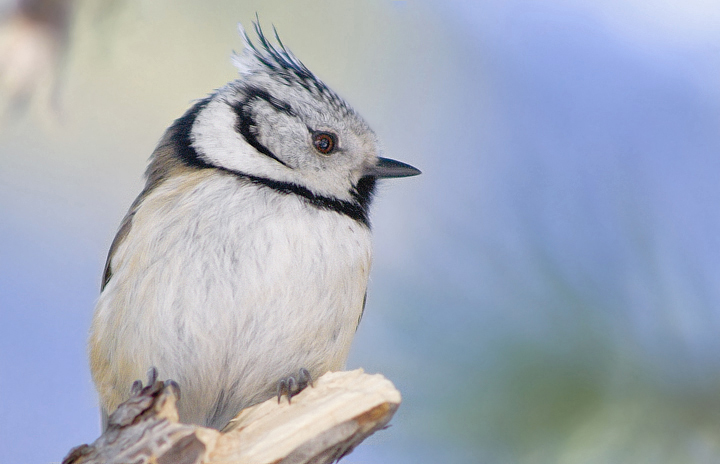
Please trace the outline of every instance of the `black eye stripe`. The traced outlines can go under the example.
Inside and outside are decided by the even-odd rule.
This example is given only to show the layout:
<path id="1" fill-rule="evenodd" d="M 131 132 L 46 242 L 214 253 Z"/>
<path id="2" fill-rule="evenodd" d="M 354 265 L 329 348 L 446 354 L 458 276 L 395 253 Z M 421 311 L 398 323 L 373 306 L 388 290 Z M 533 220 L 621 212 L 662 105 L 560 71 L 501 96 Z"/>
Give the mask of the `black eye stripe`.
<path id="1" fill-rule="evenodd" d="M 264 100 L 274 108 L 292 117 L 296 116 L 289 104 L 275 98 L 265 91 L 254 87 L 250 87 L 245 90 L 246 97 L 244 100 L 230 104 L 237 116 L 236 131 L 243 136 L 246 142 L 252 146 L 259 152 L 275 160 L 284 166 L 289 167 L 257 139 L 255 132 L 253 129 L 256 125 L 253 115 L 251 113 L 249 104 L 256 99 Z"/>
<path id="2" fill-rule="evenodd" d="M 263 100 L 279 111 L 283 112 L 292 117 L 296 117 L 296 114 L 288 103 L 274 97 L 267 92 L 256 87 L 248 87 L 244 92 L 246 96 L 243 104 L 249 104 L 252 100 L 259 99 Z"/>

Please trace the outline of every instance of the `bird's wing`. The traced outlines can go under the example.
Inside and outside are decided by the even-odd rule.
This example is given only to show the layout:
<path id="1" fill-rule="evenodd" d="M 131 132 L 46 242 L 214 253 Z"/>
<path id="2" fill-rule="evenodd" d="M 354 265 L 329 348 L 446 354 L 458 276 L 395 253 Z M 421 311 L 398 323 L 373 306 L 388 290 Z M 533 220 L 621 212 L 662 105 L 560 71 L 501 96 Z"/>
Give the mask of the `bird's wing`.
<path id="1" fill-rule="evenodd" d="M 123 220 L 118 231 L 113 240 L 110 248 L 108 254 L 102 278 L 101 291 L 103 290 L 110 280 L 112 276 L 111 262 L 114 255 L 118 248 L 127 237 L 132 227 L 132 220 L 134 215 L 138 208 L 137 204 L 139 203 L 138 199 L 133 204 Z"/>

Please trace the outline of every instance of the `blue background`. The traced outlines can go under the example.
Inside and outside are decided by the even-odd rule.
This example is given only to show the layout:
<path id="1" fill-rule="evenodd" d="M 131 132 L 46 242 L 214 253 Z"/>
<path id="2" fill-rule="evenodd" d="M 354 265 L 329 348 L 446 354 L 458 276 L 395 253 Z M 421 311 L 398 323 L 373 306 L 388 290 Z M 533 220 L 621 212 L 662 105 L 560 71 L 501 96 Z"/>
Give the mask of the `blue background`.
<path id="1" fill-rule="evenodd" d="M 0 463 L 58 463 L 71 447 L 95 440 L 100 429 L 85 351 L 87 333 L 107 249 L 125 210 L 141 188 L 144 165 L 165 127 L 195 100 L 235 77 L 228 55 L 242 46 L 235 28 L 238 21 L 248 27 L 257 10 L 265 27 L 275 24 L 285 44 L 312 70 L 354 106 L 378 133 L 388 156 L 420 167 L 423 176 L 383 183 L 373 210 L 376 254 L 367 309 L 347 366 L 385 374 L 399 387 L 405 399 L 390 428 L 373 436 L 343 462 L 432 463 L 711 463 L 720 461 L 720 11 L 715 2 L 689 1 L 511 0 L 258 2 L 144 1 L 82 2 L 75 13 L 61 78 L 59 108 L 51 111 L 41 97 L 0 125 Z"/>

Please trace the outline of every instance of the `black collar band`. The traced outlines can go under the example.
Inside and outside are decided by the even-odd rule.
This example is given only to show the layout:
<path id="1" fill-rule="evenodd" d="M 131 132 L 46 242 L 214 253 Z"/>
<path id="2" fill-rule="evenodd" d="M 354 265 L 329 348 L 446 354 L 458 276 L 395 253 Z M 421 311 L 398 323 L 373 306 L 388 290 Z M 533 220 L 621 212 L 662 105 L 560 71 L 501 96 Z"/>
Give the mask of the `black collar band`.
<path id="1" fill-rule="evenodd" d="M 283 194 L 293 194 L 303 198 L 306 202 L 319 209 L 334 211 L 357 221 L 370 229 L 370 224 L 368 210 L 373 187 L 366 187 L 364 196 L 355 190 L 351 193 L 354 198 L 353 202 L 316 194 L 305 187 L 289 182 L 279 181 L 240 172 L 223 168 L 215 168 L 241 178 L 246 179 L 255 184 L 264 186 Z M 370 183 L 374 184 L 374 178 Z"/>
<path id="2" fill-rule="evenodd" d="M 180 158 L 186 165 L 199 169 L 216 169 L 249 181 L 255 184 L 264 186 L 284 194 L 295 194 L 302 198 L 310 204 L 320 209 L 332 211 L 342 214 L 355 220 L 369 228 L 369 208 L 375 188 L 376 180 L 375 176 L 366 176 L 361 178 L 356 187 L 351 190 L 352 201 L 342 200 L 313 193 L 305 187 L 289 182 L 278 181 L 263 177 L 256 176 L 214 165 L 206 161 L 193 145 L 191 134 L 192 125 L 198 113 L 207 106 L 213 96 L 200 101 L 189 110 L 181 118 L 177 119 L 171 128 L 172 133 L 171 142 L 174 146 Z"/>

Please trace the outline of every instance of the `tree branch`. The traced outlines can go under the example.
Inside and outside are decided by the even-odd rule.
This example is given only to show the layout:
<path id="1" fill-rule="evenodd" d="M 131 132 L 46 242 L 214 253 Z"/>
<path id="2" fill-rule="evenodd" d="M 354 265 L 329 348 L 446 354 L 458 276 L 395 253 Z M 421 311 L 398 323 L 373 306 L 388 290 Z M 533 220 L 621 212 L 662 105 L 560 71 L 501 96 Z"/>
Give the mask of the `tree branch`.
<path id="1" fill-rule="evenodd" d="M 359 370 L 327 373 L 292 399 L 291 405 L 284 397 L 279 405 L 275 398 L 241 411 L 222 432 L 212 429 L 179 423 L 176 406 L 178 395 L 176 387 L 158 382 L 143 389 L 140 393 L 121 405 L 110 417 L 108 430 L 91 445 L 83 445 L 73 449 L 62 464 L 136 464 L 154 463 L 161 464 L 228 464 L 232 463 L 265 464 L 275 463 L 320 464 L 330 463 L 346 455 L 366 438 L 387 424 L 401 402 L 400 394 L 391 383 L 381 375 L 368 375 Z"/>

